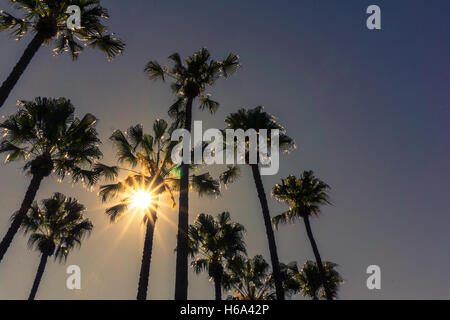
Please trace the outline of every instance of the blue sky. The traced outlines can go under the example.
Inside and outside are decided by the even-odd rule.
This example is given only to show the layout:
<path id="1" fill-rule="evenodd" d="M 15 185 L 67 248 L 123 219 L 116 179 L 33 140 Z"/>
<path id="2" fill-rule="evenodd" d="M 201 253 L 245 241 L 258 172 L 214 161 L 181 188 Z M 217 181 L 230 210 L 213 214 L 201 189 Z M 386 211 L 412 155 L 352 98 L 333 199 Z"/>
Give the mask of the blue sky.
<path id="1" fill-rule="evenodd" d="M 226 116 L 240 108 L 264 105 L 266 111 L 273 113 L 297 142 L 298 151 L 282 158 L 279 176 L 263 177 L 266 191 L 289 174 L 311 169 L 330 185 L 333 205 L 325 208 L 322 216 L 311 222 L 323 259 L 335 262 L 346 281 L 340 293 L 341 299 L 450 298 L 450 282 L 446 275 L 450 267 L 449 206 L 449 106 L 450 62 L 449 23 L 450 5 L 449 1 L 356 1 L 195 1 L 111 0 L 102 2 L 110 11 L 109 27 L 128 44 L 124 55 L 109 63 L 99 52 L 86 50 L 74 64 L 68 56 L 53 57 L 50 48 L 41 48 L 0 112 L 2 116 L 14 113 L 16 99 L 31 99 L 36 96 L 69 97 L 80 115 L 90 111 L 99 117 L 99 131 L 104 143 L 105 162 L 113 163 L 113 149 L 107 139 L 114 129 L 124 129 L 139 122 L 148 128 L 155 118 L 167 118 L 167 109 L 173 100 L 168 84 L 155 83 L 147 80 L 142 70 L 149 60 L 167 61 L 167 56 L 177 51 L 184 57 L 205 46 L 219 59 L 234 51 L 241 56 L 243 68 L 229 80 L 219 82 L 210 92 L 222 106 L 214 116 L 196 111 L 193 118 L 204 121 L 204 127 L 222 127 Z M 70 291 L 65 288 L 65 267 L 52 263 L 47 268 L 37 298 L 134 299 L 136 290 L 143 238 L 143 226 L 134 220 L 124 232 L 127 220 L 110 226 L 95 190 L 91 192 L 69 183 L 58 184 L 49 178 L 39 191 L 38 198 L 42 199 L 57 191 L 76 197 L 88 207 L 87 215 L 96 223 L 93 235 L 67 261 L 82 267 L 82 291 Z M 193 197 L 191 219 L 201 212 L 215 215 L 225 210 L 247 227 L 247 241 L 250 255 L 262 254 L 269 258 L 262 217 L 250 171 L 244 167 L 241 179 L 216 200 Z M 164 209 L 158 222 L 151 272 L 149 298 L 172 299 L 174 286 L 176 225 L 177 210 Z M 27 250 L 26 241 L 20 234 L 0 266 L 0 299 L 27 298 L 38 263 L 38 253 Z M 3 213 L 0 217 L 0 235 L 6 232 L 10 215 L 18 208 L 29 180 L 22 175 L 18 165 L 0 165 L 0 178 L 4 185 L 0 197 Z M 302 224 L 281 227 L 276 234 L 281 262 L 301 262 L 314 257 Z M 17 42 L 4 32 L 0 34 L 0 73 L 2 82 L 22 53 L 30 37 Z M 189 298 L 210 299 L 214 289 L 206 277 L 190 274 Z M 365 9 L 372 4 L 378 4 L 382 11 L 382 31 L 367 31 Z M 382 273 L 382 290 L 370 292 L 366 287 L 366 267 L 373 264 L 380 265 Z M 286 208 L 270 199 L 272 216 Z M 8 9 L 7 0 L 0 0 L 0 9 Z"/>

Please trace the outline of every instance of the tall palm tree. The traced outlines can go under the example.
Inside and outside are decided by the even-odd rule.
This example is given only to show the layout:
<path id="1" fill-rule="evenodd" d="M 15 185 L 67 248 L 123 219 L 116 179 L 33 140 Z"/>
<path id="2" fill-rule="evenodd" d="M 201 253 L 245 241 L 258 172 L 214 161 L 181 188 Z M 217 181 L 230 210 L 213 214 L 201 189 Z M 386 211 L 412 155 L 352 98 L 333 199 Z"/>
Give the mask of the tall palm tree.
<path id="1" fill-rule="evenodd" d="M 236 256 L 227 263 L 226 273 L 224 277 L 224 288 L 233 290 L 233 295 L 227 298 L 231 300 L 273 300 L 276 298 L 276 294 L 274 290 L 274 283 L 271 281 L 270 266 L 261 255 L 257 255 L 253 258 L 248 258 L 241 256 Z"/>
<path id="2" fill-rule="evenodd" d="M 279 223 L 292 223 L 299 219 L 303 219 L 309 240 L 311 244 L 327 299 L 331 300 L 333 296 L 326 280 L 326 274 L 319 251 L 312 232 L 309 218 L 314 215 L 316 216 L 320 214 L 322 205 L 330 203 L 328 193 L 329 187 L 327 184 L 315 177 L 313 171 L 304 171 L 298 179 L 293 175 L 290 175 L 279 184 L 275 185 L 272 190 L 272 195 L 279 201 L 285 203 L 289 206 L 289 210 L 273 218 L 274 225 L 278 227 Z"/>
<path id="3" fill-rule="evenodd" d="M 229 54 L 227 58 L 222 61 L 216 61 L 212 59 L 208 49 L 203 49 L 186 58 L 184 64 L 178 53 L 173 54 L 168 58 L 174 62 L 173 67 L 162 67 L 157 61 L 150 61 L 145 68 L 145 72 L 149 75 L 150 79 L 155 80 L 159 79 L 163 81 L 169 78 L 172 82 L 171 87 L 177 97 L 176 102 L 169 108 L 169 115 L 176 119 L 178 126 L 191 133 L 193 106 L 194 101 L 197 97 L 200 101 L 199 106 L 201 110 L 207 110 L 213 113 L 218 109 L 219 103 L 210 99 L 210 95 L 205 92 L 206 88 L 213 85 L 220 78 L 226 78 L 231 74 L 235 72 L 239 66 L 239 57 L 233 53 Z M 188 214 L 189 206 L 189 198 L 188 194 L 189 184 L 189 164 L 182 163 L 181 168 L 181 174 L 179 204 L 179 219 L 177 241 L 176 275 L 175 294 L 175 300 L 186 300 L 188 291 L 188 234 L 189 218 Z"/>
<path id="4" fill-rule="evenodd" d="M 327 297 L 325 292 L 317 263 L 310 261 L 306 261 L 300 270 L 298 269 L 296 261 L 286 266 L 283 264 L 282 269 L 286 270 L 289 276 L 298 283 L 298 288 L 297 292 L 301 292 L 303 296 L 308 297 L 313 300 L 326 299 Z M 331 294 L 332 299 L 336 299 L 340 286 L 343 282 L 342 278 L 336 270 L 337 264 L 325 261 L 323 265 L 325 272 L 326 281 Z"/>
<path id="5" fill-rule="evenodd" d="M 215 288 L 215 300 L 222 300 L 222 281 L 224 273 L 224 266 L 226 261 L 239 254 L 246 254 L 246 248 L 244 240 L 244 235 L 245 229 L 243 225 L 231 221 L 229 212 L 221 212 L 215 220 L 213 216 L 202 213 L 198 216 L 194 224 L 189 227 L 189 239 L 191 254 L 193 259 L 192 266 L 197 274 L 207 270 L 209 275 L 214 282 Z"/>
<path id="6" fill-rule="evenodd" d="M 52 198 L 43 200 L 41 208 L 35 201 L 29 211 L 22 224 L 25 233 L 30 235 L 28 243 L 30 247 L 34 247 L 41 252 L 41 257 L 40 262 L 30 294 L 28 300 L 34 300 L 45 269 L 48 258 L 54 255 L 60 262 L 66 261 L 68 255 L 73 248 L 81 245 L 82 238 L 91 232 L 93 225 L 89 219 L 84 218 L 83 212 L 86 208 L 75 199 L 71 198 L 66 198 L 63 194 L 55 193 Z"/>
<path id="7" fill-rule="evenodd" d="M 91 114 L 87 114 L 81 119 L 74 117 L 75 108 L 70 101 L 64 98 L 55 99 L 43 98 L 37 98 L 33 101 L 19 101 L 20 110 L 0 124 L 0 128 L 5 132 L 0 142 L 0 153 L 7 153 L 6 163 L 21 160 L 25 161 L 24 169 L 32 178 L 18 213 L 14 217 L 10 227 L 0 244 L 0 262 L 4 256 L 36 196 L 38 190 L 42 181 L 53 173 L 62 179 L 67 176 L 71 176 L 73 182 L 82 182 L 89 185 L 96 184 L 100 173 L 89 167 L 94 161 L 100 158 L 102 154 L 98 147 L 100 141 L 97 136 L 96 126 L 97 118 Z"/>
<path id="8" fill-rule="evenodd" d="M 138 300 L 145 300 L 147 296 L 155 224 L 157 220 L 157 213 L 160 197 L 167 194 L 173 206 L 175 203 L 174 193 L 179 189 L 179 169 L 171 160 L 171 151 L 175 144 L 171 142 L 170 137 L 167 133 L 168 123 L 163 120 L 155 120 L 152 135 L 144 134 L 142 125 L 131 126 L 125 133 L 119 130 L 115 131 L 110 138 L 117 148 L 118 162 L 127 164 L 129 168 L 109 167 L 103 164 L 97 164 L 96 170 L 111 178 L 116 177 L 119 170 L 130 173 L 127 177 L 118 183 L 100 186 L 100 195 L 103 201 L 107 201 L 111 199 L 119 199 L 119 203 L 106 210 L 106 214 L 110 217 L 111 222 L 115 222 L 136 206 L 136 202 L 144 200 L 144 205 L 139 208 L 144 210 L 144 222 L 146 229 L 137 297 Z M 218 183 L 207 173 L 196 176 L 192 175 L 189 179 L 193 188 L 201 195 L 218 195 L 220 192 Z M 140 199 L 136 197 L 145 197 Z"/>
<path id="9" fill-rule="evenodd" d="M 22 56 L 0 88 L 0 107 L 2 106 L 36 53 L 43 44 L 54 43 L 55 47 L 53 51 L 57 54 L 69 51 L 74 61 L 86 45 L 106 53 L 109 59 L 122 52 L 125 46 L 122 41 L 109 34 L 107 28 L 103 25 L 101 20 L 109 17 L 106 9 L 100 5 L 100 0 L 9 0 L 16 10 L 22 11 L 21 18 L 5 11 L 0 11 L 0 32 L 9 29 L 18 41 L 29 32 L 35 33 L 34 37 L 25 50 Z M 70 15 L 66 12 L 69 5 L 77 5 L 81 11 L 81 29 L 68 29 L 67 24 Z"/>
<path id="10" fill-rule="evenodd" d="M 228 116 L 225 121 L 228 129 L 232 129 L 236 130 L 241 129 L 245 131 L 253 128 L 258 134 L 261 129 L 271 130 L 276 129 L 280 130 L 279 141 L 279 146 L 281 151 L 289 151 L 296 147 L 293 139 L 286 135 L 286 132 L 282 126 L 275 121 L 273 116 L 263 111 L 263 107 L 260 106 L 253 109 L 240 109 L 237 113 L 233 113 Z M 258 164 L 248 164 L 251 168 L 257 192 L 261 207 L 267 235 L 276 289 L 277 300 L 284 300 L 283 286 L 279 266 L 280 265 L 277 250 L 276 243 L 267 200 Z M 249 146 L 247 143 L 247 158 L 248 160 Z M 270 145 L 270 137 L 268 137 L 268 145 Z"/>

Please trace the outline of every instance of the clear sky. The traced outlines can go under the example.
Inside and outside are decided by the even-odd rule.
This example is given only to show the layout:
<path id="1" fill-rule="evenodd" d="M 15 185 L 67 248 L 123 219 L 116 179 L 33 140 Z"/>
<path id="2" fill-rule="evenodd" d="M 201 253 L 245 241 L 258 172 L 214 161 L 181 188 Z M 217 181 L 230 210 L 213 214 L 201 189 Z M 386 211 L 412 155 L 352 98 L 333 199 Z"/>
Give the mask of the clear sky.
<path id="1" fill-rule="evenodd" d="M 450 298 L 450 265 L 449 168 L 450 2 L 446 0 L 414 1 L 349 0 L 243 1 L 200 1 L 111 0 L 102 2 L 110 11 L 109 27 L 128 43 L 124 55 L 109 63 L 101 53 L 87 49 L 74 64 L 68 56 L 53 57 L 50 48 L 41 48 L 0 112 L 7 116 L 16 110 L 15 101 L 40 96 L 71 98 L 80 116 L 90 111 L 100 119 L 98 126 L 107 163 L 114 163 L 112 144 L 107 140 L 112 131 L 142 122 L 147 129 L 156 118 L 167 118 L 167 109 L 173 100 L 168 84 L 153 83 L 146 78 L 142 70 L 149 60 L 165 61 L 174 51 L 186 56 L 206 46 L 218 60 L 232 51 L 241 56 L 243 68 L 228 81 L 221 81 L 210 91 L 222 106 L 214 116 L 195 110 L 193 118 L 204 121 L 204 127 L 223 127 L 224 117 L 240 108 L 262 105 L 284 125 L 299 147 L 295 152 L 282 158 L 279 176 L 263 177 L 266 192 L 283 177 L 311 169 L 331 186 L 333 206 L 326 207 L 321 217 L 311 222 L 323 259 L 338 263 L 345 282 L 340 293 L 341 299 Z M 55 179 L 46 179 L 36 198 L 43 199 L 58 191 L 77 198 L 88 207 L 87 215 L 96 225 L 91 237 L 69 256 L 67 265 L 80 265 L 82 273 L 82 291 L 68 291 L 65 286 L 65 266 L 49 262 L 37 295 L 37 299 L 135 299 L 145 230 L 139 221 L 125 219 L 111 226 L 95 190 L 91 191 L 66 183 L 58 184 Z M 191 221 L 201 212 L 215 215 L 226 210 L 248 229 L 246 238 L 250 255 L 262 254 L 269 260 L 265 231 L 253 181 L 248 168 L 244 168 L 241 179 L 216 200 L 192 197 Z M 177 209 L 160 211 L 151 267 L 149 299 L 173 299 L 174 286 Z M 26 240 L 20 233 L 0 265 L 0 299 L 27 298 L 39 261 L 38 253 L 27 249 Z M 0 237 L 6 233 L 11 215 L 19 207 L 29 181 L 22 173 L 18 164 L 0 166 L 1 193 Z M 302 262 L 314 258 L 302 224 L 280 227 L 276 235 L 281 262 Z M 0 81 L 4 80 L 30 40 L 14 41 L 5 31 L 0 36 Z M 198 276 L 190 272 L 189 298 L 212 299 L 214 290 L 206 275 Z M 382 8 L 382 31 L 367 31 L 365 9 L 373 3 Z M 366 287 L 366 267 L 373 264 L 380 265 L 382 273 L 382 290 L 369 291 Z M 268 198 L 272 216 L 286 208 Z M 7 0 L 0 0 L 0 9 L 8 9 Z"/>

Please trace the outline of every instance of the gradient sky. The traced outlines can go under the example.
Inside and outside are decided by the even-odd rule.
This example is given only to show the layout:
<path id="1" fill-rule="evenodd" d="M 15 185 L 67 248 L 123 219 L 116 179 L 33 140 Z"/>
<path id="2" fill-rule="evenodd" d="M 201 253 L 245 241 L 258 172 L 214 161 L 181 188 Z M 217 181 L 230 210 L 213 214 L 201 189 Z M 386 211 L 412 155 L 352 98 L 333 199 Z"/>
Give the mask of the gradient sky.
<path id="1" fill-rule="evenodd" d="M 124 55 L 108 63 L 103 54 L 87 49 L 74 64 L 68 55 L 53 57 L 50 48 L 41 48 L 0 112 L 6 116 L 16 111 L 15 100 L 41 96 L 71 98 L 80 116 L 90 111 L 100 118 L 98 129 L 103 142 L 104 162 L 114 164 L 114 149 L 107 139 L 113 130 L 126 128 L 141 122 L 147 130 L 155 118 L 167 118 L 167 109 L 173 100 L 169 85 L 148 81 L 143 72 L 144 65 L 153 58 L 164 63 L 174 51 L 186 56 L 206 46 L 218 60 L 232 51 L 241 55 L 243 68 L 229 80 L 220 82 L 210 91 L 222 106 L 215 116 L 195 111 L 193 118 L 204 121 L 204 127 L 222 127 L 225 116 L 241 107 L 265 106 L 265 110 L 277 116 L 300 148 L 282 159 L 279 175 L 263 178 L 267 193 L 281 178 L 310 169 L 332 186 L 332 206 L 324 208 L 322 216 L 311 223 L 323 259 L 337 263 L 345 282 L 340 293 L 341 299 L 450 299 L 449 170 L 450 1 L 316 0 L 276 1 L 198 1 L 110 0 L 101 2 L 110 10 L 109 27 L 128 43 Z M 80 265 L 82 273 L 82 291 L 68 291 L 65 286 L 65 267 L 51 261 L 47 267 L 37 295 L 37 299 L 135 299 L 145 230 L 138 220 L 125 219 L 111 226 L 95 189 L 91 192 L 68 182 L 59 184 L 52 178 L 43 183 L 36 198 L 43 199 L 58 191 L 77 198 L 88 207 L 87 215 L 96 225 L 91 237 L 69 256 L 67 265 Z M 244 167 L 241 179 L 216 200 L 192 197 L 191 221 L 201 212 L 215 215 L 225 210 L 248 229 L 246 238 L 250 255 L 261 254 L 269 258 L 261 212 L 249 169 Z M 163 208 L 158 221 L 151 268 L 149 299 L 173 299 L 174 285 L 177 210 Z M 23 299 L 27 297 L 39 262 L 39 253 L 27 249 L 26 238 L 18 234 L 0 266 L 0 299 Z M 21 172 L 19 163 L 0 166 L 1 193 L 0 237 L 6 233 L 11 215 L 19 207 L 29 181 Z M 302 224 L 283 226 L 276 234 L 281 262 L 302 262 L 314 256 Z M 4 80 L 30 40 L 29 36 L 17 43 L 4 31 L 0 36 L 0 81 Z M 190 272 L 189 298 L 212 299 L 214 290 L 206 275 L 197 276 Z M 382 9 L 382 31 L 368 31 L 365 25 L 366 7 L 377 3 Z M 369 291 L 366 287 L 366 267 L 373 264 L 380 265 L 382 273 L 382 290 Z M 286 208 L 269 198 L 272 216 Z M 0 0 L 0 9 L 8 9 L 7 0 Z"/>

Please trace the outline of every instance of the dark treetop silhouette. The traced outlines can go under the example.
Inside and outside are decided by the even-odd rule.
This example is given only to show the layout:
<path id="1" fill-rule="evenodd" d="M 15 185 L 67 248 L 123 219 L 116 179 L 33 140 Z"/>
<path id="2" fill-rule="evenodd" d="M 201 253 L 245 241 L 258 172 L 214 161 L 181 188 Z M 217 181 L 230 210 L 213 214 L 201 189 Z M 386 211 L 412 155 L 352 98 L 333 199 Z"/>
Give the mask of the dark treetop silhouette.
<path id="1" fill-rule="evenodd" d="M 31 206 L 28 214 L 23 220 L 22 227 L 25 233 L 30 235 L 28 243 L 30 247 L 34 247 L 41 252 L 41 259 L 28 300 L 34 300 L 41 280 L 43 275 L 48 258 L 54 255 L 60 262 L 66 261 L 67 257 L 72 249 L 77 246 L 81 246 L 81 242 L 84 236 L 90 233 L 94 226 L 89 219 L 85 219 L 83 215 L 85 207 L 75 199 L 71 198 L 66 198 L 63 194 L 55 193 L 52 198 L 43 200 L 41 208 L 36 202 Z"/>
<path id="2" fill-rule="evenodd" d="M 245 130 L 253 129 L 257 132 L 261 129 L 268 129 L 266 130 L 276 129 L 280 130 L 279 141 L 279 146 L 281 151 L 289 151 L 295 147 L 294 141 L 286 133 L 283 127 L 275 121 L 273 116 L 263 111 L 262 106 L 251 109 L 241 109 L 236 113 L 231 114 L 226 118 L 225 122 L 228 128 L 236 130 L 241 129 Z M 250 164 L 259 200 L 261 205 L 263 218 L 264 220 L 270 253 L 276 290 L 277 300 L 284 300 L 283 286 L 279 266 L 280 265 L 277 250 L 275 238 L 272 226 L 268 204 L 258 164 Z M 268 134 L 268 145 L 271 145 L 270 138 Z M 247 145 L 246 156 L 248 162 L 248 147 Z"/>
<path id="3" fill-rule="evenodd" d="M 227 263 L 226 273 L 224 277 L 224 288 L 233 290 L 233 294 L 227 298 L 230 300 L 272 300 L 276 299 L 276 294 L 274 291 L 274 285 L 272 280 L 271 282 L 270 268 L 269 264 L 264 259 L 261 255 L 257 255 L 253 258 L 248 258 L 241 256 L 236 256 Z"/>
<path id="4" fill-rule="evenodd" d="M 215 300 L 222 300 L 222 284 L 224 273 L 224 266 L 228 260 L 239 254 L 246 254 L 246 246 L 243 238 L 245 229 L 241 224 L 232 222 L 229 212 L 222 212 L 215 220 L 213 216 L 202 213 L 198 216 L 194 224 L 189 227 L 189 241 L 191 254 L 193 259 L 192 266 L 197 274 L 206 271 L 214 282 L 215 288 Z"/>
<path id="5" fill-rule="evenodd" d="M 81 119 L 74 117 L 75 109 L 69 100 L 62 98 L 57 99 L 37 98 L 33 101 L 19 101 L 20 110 L 0 124 L 0 129 L 4 130 L 4 134 L 0 144 L 0 153 L 7 153 L 6 163 L 21 160 L 25 161 L 24 170 L 31 175 L 31 181 L 21 205 L 0 245 L 0 262 L 4 256 L 36 196 L 38 190 L 43 179 L 54 173 L 62 179 L 70 174 L 74 183 L 81 182 L 92 185 L 97 182 L 101 173 L 91 169 L 92 163 L 103 155 L 98 147 L 100 141 L 97 136 L 96 126 L 97 118 L 91 114 L 87 114 Z"/>
<path id="6" fill-rule="evenodd" d="M 0 109 L 36 53 L 43 44 L 54 43 L 55 47 L 53 51 L 57 54 L 69 51 L 73 60 L 77 59 L 80 52 L 84 50 L 84 46 L 92 47 L 106 53 L 110 60 L 124 50 L 125 44 L 119 39 L 109 34 L 107 29 L 100 21 L 109 17 L 106 9 L 100 5 L 100 0 L 10 0 L 9 2 L 21 13 L 22 17 L 18 17 L 5 11 L 0 11 L 0 31 L 11 30 L 12 34 L 19 40 L 31 31 L 36 34 L 25 50 L 18 62 L 0 88 Z M 70 15 L 65 12 L 69 5 L 77 5 L 81 11 L 81 22 L 82 28 L 76 29 L 67 29 L 67 21 Z"/>
<path id="7" fill-rule="evenodd" d="M 327 299 L 327 297 L 323 286 L 322 277 L 316 262 L 310 261 L 306 261 L 300 270 L 299 270 L 296 262 L 292 262 L 287 265 L 282 264 L 281 268 L 285 273 L 290 281 L 290 289 L 295 293 L 301 293 L 303 296 L 308 297 L 313 300 Z M 325 277 L 332 299 L 336 299 L 338 294 L 339 286 L 344 282 L 340 275 L 336 270 L 337 264 L 325 261 L 323 263 L 323 267 L 325 271 Z"/>
<path id="8" fill-rule="evenodd" d="M 235 72 L 239 66 L 239 57 L 234 54 L 230 54 L 224 61 L 216 61 L 212 59 L 208 50 L 203 49 L 182 61 L 178 52 L 169 57 L 174 63 L 173 67 L 162 67 L 157 61 L 151 61 L 145 66 L 145 71 L 152 80 L 160 79 L 164 82 L 167 78 L 173 81 L 171 87 L 177 98 L 176 102 L 169 108 L 169 115 L 176 119 L 177 126 L 185 129 L 191 132 L 193 103 L 196 98 L 200 98 L 200 110 L 208 109 L 212 114 L 218 109 L 219 103 L 210 99 L 210 96 L 205 93 L 206 87 L 211 86 L 221 77 L 226 78 L 231 74 Z M 189 185 L 189 164 L 182 163 L 181 168 L 180 193 L 179 200 L 179 217 L 177 241 L 177 249 L 175 291 L 175 300 L 186 300 L 188 291 L 188 253 L 189 197 L 188 193 Z"/>

